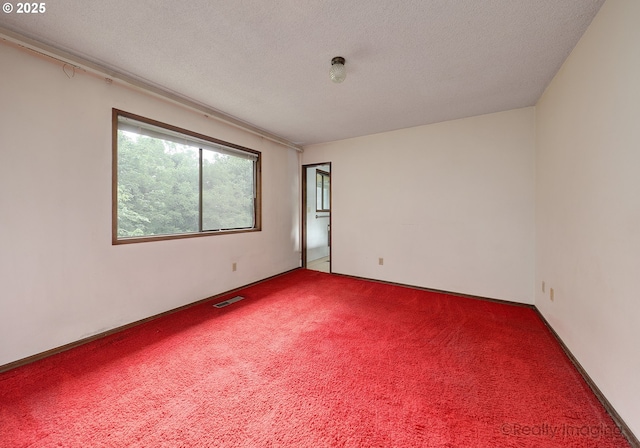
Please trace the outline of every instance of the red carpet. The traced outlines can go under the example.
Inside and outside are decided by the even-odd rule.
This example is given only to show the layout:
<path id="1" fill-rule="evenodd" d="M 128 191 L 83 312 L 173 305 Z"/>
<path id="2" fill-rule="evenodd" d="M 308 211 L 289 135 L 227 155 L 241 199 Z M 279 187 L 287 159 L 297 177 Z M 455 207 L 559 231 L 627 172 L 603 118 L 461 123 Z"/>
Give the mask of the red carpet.
<path id="1" fill-rule="evenodd" d="M 0 446 L 5 447 L 543 447 L 625 447 L 629 445 L 533 310 L 300 270 L 243 290 L 245 300 L 220 310 L 209 302 L 0 375 Z"/>

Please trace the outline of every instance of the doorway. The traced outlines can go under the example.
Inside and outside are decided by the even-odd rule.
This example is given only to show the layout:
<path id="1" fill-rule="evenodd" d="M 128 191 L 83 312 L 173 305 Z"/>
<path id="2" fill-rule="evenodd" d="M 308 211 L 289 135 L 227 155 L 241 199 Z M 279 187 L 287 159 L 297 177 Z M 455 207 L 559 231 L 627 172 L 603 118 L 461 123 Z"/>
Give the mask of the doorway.
<path id="1" fill-rule="evenodd" d="M 317 164 L 303 165 L 302 170 L 303 191 L 302 198 L 302 266 L 308 269 L 331 273 L 331 267 L 331 182 L 331 162 Z"/>

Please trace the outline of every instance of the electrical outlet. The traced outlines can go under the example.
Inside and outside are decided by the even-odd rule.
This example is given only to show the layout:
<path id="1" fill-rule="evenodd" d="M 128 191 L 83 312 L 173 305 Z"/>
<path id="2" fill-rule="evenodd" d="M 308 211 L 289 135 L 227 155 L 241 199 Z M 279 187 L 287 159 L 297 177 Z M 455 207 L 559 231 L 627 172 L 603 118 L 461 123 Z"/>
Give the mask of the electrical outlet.
<path id="1" fill-rule="evenodd" d="M 383 265 L 384 264 L 384 260 L 383 258 L 379 258 L 379 262 L 378 263 L 379 265 Z"/>
<path id="2" fill-rule="evenodd" d="M 553 301 L 554 301 L 554 289 L 552 288 L 550 288 L 550 300 Z"/>
<path id="3" fill-rule="evenodd" d="M 232 264 L 232 270 L 234 273 L 237 269 L 237 264 L 238 263 L 234 262 Z"/>
<path id="4" fill-rule="evenodd" d="M 546 292 L 545 281 L 542 281 L 542 292 L 544 293 Z"/>

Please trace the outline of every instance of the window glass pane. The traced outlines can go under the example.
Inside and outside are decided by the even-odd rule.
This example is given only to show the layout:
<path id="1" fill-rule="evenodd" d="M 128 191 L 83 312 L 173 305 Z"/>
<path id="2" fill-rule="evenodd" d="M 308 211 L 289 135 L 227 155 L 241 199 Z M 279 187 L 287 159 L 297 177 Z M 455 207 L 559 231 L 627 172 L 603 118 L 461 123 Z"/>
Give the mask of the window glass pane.
<path id="1" fill-rule="evenodd" d="M 129 237 L 186 233 L 198 231 L 199 223 L 198 205 L 199 199 L 199 149 L 162 139 L 120 130 L 118 134 L 118 237 Z"/>
<path id="2" fill-rule="evenodd" d="M 326 211 L 330 209 L 330 178 L 327 174 L 327 176 L 325 176 L 325 180 L 323 186 L 323 207 Z"/>
<path id="3" fill-rule="evenodd" d="M 254 226 L 254 218 L 255 214 L 254 205 L 254 169 L 255 163 L 251 160 L 207 150 L 203 150 L 203 230 L 222 230 L 229 229 L 250 228 Z"/>
<path id="4" fill-rule="evenodd" d="M 316 210 L 319 211 L 323 210 L 322 197 L 322 193 L 323 177 L 321 173 L 317 172 L 316 175 L 316 202 L 317 202 L 316 206 Z"/>

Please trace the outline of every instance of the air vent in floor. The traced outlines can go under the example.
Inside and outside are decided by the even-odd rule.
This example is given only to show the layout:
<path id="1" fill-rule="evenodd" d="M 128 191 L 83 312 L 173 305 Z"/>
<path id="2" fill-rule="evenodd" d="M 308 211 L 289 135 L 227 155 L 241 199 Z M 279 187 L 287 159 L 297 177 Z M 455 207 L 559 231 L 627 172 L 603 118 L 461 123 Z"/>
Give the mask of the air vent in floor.
<path id="1" fill-rule="evenodd" d="M 240 296 L 236 296 L 228 300 L 212 305 L 217 308 L 222 308 L 227 306 L 244 299 L 244 297 Z"/>

